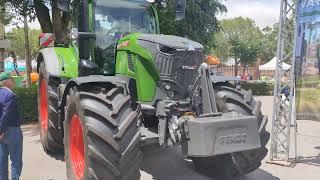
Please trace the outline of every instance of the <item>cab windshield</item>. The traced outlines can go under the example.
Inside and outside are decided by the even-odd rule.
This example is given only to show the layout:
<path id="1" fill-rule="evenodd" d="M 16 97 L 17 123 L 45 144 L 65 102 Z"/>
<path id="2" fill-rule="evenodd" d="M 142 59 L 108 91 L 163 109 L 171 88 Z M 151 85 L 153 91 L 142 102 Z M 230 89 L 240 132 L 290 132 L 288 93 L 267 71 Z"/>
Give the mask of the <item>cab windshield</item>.
<path id="1" fill-rule="evenodd" d="M 136 1 L 128 0 L 98 0 L 95 7 L 94 11 L 94 30 L 96 34 L 96 63 L 98 66 L 106 71 L 110 71 L 109 69 L 114 67 L 114 64 L 109 64 L 114 62 L 115 42 L 125 34 L 138 32 L 152 34 L 156 34 L 156 28 L 154 16 L 153 12 L 149 4 L 142 0 L 134 0 Z M 103 72 L 108 74 L 108 72 Z"/>

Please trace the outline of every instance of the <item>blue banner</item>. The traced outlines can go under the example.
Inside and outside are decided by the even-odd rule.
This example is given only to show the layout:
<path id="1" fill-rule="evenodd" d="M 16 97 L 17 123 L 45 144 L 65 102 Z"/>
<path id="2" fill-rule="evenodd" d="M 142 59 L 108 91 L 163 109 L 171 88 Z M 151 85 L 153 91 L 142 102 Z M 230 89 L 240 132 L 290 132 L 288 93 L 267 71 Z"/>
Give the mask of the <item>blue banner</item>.
<path id="1" fill-rule="evenodd" d="M 298 33 L 296 39 L 296 75 L 297 79 L 296 83 L 296 97 L 297 119 L 304 120 L 320 120 L 320 104 L 319 106 L 320 98 L 320 0 L 299 0 L 299 6 L 297 19 Z"/>
<path id="2" fill-rule="evenodd" d="M 311 22 L 320 21 L 320 0 L 301 0 L 299 4 L 299 22 L 302 23 L 307 23 Z"/>

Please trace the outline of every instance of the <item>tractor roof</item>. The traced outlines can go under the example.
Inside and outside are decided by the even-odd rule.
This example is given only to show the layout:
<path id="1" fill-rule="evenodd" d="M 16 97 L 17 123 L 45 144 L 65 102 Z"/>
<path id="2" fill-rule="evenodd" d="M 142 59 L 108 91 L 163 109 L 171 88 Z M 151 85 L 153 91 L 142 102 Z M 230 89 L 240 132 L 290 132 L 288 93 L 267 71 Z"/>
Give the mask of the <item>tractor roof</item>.
<path id="1" fill-rule="evenodd" d="M 120 8 L 118 7 L 125 8 L 130 8 L 134 9 L 141 8 L 149 7 L 151 5 L 145 0 L 97 0 L 97 5 L 106 6 L 106 7 L 115 8 Z"/>

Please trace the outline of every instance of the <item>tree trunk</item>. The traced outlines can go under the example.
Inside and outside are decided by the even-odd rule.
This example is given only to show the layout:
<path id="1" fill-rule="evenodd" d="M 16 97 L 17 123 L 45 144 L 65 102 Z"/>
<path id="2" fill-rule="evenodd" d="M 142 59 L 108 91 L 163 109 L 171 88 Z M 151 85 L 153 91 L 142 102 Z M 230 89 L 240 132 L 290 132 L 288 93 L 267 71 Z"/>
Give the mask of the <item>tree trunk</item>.
<path id="1" fill-rule="evenodd" d="M 53 33 L 53 28 L 52 23 L 50 17 L 49 10 L 42 1 L 38 0 L 35 0 L 34 3 L 36 15 L 41 27 L 43 33 Z"/>
<path id="2" fill-rule="evenodd" d="M 36 14 L 40 24 L 43 33 L 54 33 L 55 37 L 55 42 L 58 44 L 64 44 L 68 43 L 68 36 L 67 32 L 70 19 L 71 18 L 69 14 L 61 11 L 61 10 L 57 8 L 57 0 L 52 0 L 52 22 L 51 20 L 49 12 L 51 12 L 49 10 L 42 1 L 34 1 L 35 3 L 35 8 Z"/>
<path id="3" fill-rule="evenodd" d="M 70 15 L 64 12 L 57 8 L 57 0 L 53 0 L 52 5 L 52 18 L 53 30 L 55 35 L 55 39 L 56 43 L 61 44 L 67 44 L 68 42 L 68 36 L 67 32 L 69 24 L 70 19 Z"/>
<path id="4" fill-rule="evenodd" d="M 247 69 L 247 65 L 243 64 L 243 74 L 245 74 Z"/>
<path id="5" fill-rule="evenodd" d="M 255 65 L 254 74 L 254 79 L 259 79 L 260 75 L 259 67 L 261 64 L 261 58 L 257 58 L 257 61 Z"/>
<path id="6" fill-rule="evenodd" d="M 237 77 L 238 73 L 238 61 L 236 57 L 235 60 L 235 70 L 234 68 L 235 72 L 233 73 L 235 73 L 235 77 Z"/>
<path id="7" fill-rule="evenodd" d="M 30 48 L 28 34 L 28 27 L 27 16 L 24 16 L 24 27 L 25 39 L 25 43 L 26 59 L 26 70 L 27 82 L 26 84 L 27 88 L 31 87 L 31 79 L 30 75 L 32 71 L 31 60 L 30 52 Z"/>

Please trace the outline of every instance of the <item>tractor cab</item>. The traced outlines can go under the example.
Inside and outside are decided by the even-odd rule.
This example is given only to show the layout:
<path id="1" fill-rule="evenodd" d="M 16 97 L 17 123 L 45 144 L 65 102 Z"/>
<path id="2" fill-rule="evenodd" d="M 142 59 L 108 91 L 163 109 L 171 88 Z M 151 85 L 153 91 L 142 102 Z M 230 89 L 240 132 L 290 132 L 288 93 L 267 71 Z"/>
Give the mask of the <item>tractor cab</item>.
<path id="1" fill-rule="evenodd" d="M 84 64 L 92 64 L 97 71 L 96 74 L 110 75 L 114 74 L 116 46 L 118 40 L 126 35 L 139 32 L 140 33 L 155 34 L 159 33 L 159 26 L 156 12 L 150 3 L 144 0 L 129 1 L 127 0 L 97 0 L 93 3 L 87 2 L 80 2 L 76 0 L 71 2 L 72 26 L 73 30 L 71 36 L 77 38 L 77 44 L 79 51 L 80 60 L 89 60 L 95 64 L 89 63 L 81 63 Z M 91 73 L 92 75 L 92 71 L 87 71 Z"/>
<path id="2" fill-rule="evenodd" d="M 144 1 L 128 1 L 122 0 L 118 1 L 110 0 L 98 0 L 95 5 L 94 18 L 94 26 L 93 30 L 96 34 L 95 49 L 95 63 L 98 65 L 99 69 L 103 69 L 103 74 L 113 74 L 114 72 L 115 48 L 118 40 L 127 34 L 139 32 L 141 33 L 154 34 L 159 32 L 158 24 L 156 24 L 156 16 L 150 4 Z"/>
<path id="3" fill-rule="evenodd" d="M 70 4 L 70 6 L 63 0 L 59 0 L 63 3 L 59 4 L 60 9 L 66 11 L 71 7 L 72 20 L 71 25 L 71 32 L 70 36 L 74 43 L 73 44 L 79 52 L 79 76 L 85 76 L 94 74 L 107 75 L 115 75 L 116 51 L 116 47 L 119 40 L 126 35 L 134 33 L 155 34 L 160 34 L 159 22 L 156 10 L 154 8 L 155 2 L 165 6 L 163 0 L 155 1 L 152 4 L 145 0 L 136 0 L 132 1 L 128 0 L 97 0 L 93 1 L 89 0 L 73 0 Z M 184 16 L 186 5 L 185 0 L 178 0 L 176 3 L 176 20 L 181 20 Z"/>

